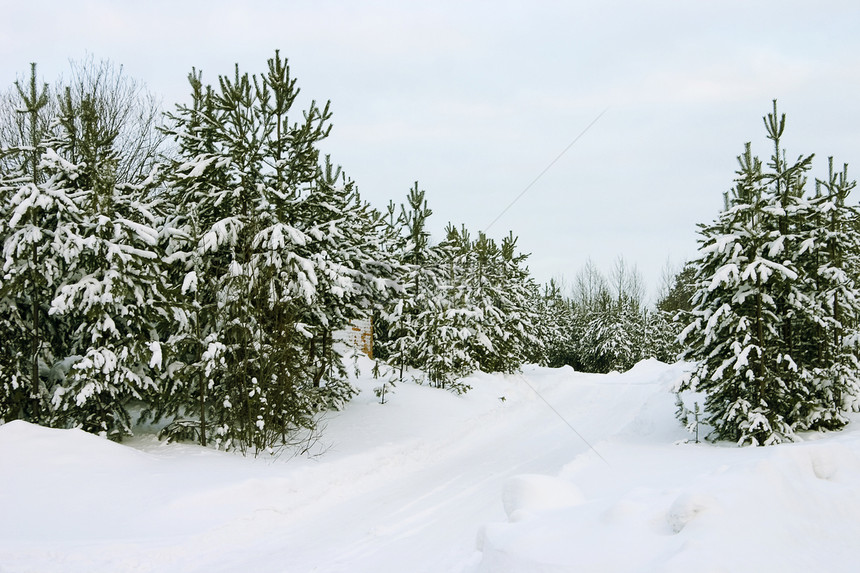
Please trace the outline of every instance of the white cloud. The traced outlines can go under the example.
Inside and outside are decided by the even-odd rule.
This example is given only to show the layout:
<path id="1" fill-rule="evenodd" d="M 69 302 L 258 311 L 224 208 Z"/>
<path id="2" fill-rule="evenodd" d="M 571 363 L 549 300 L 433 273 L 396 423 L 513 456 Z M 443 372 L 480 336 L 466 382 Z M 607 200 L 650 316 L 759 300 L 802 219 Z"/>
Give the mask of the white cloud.
<path id="1" fill-rule="evenodd" d="M 764 155 L 760 121 L 775 96 L 789 116 L 790 150 L 836 155 L 838 161 L 859 162 L 860 96 L 860 12 L 849 2 L 707 0 L 701 1 L 505 2 L 438 2 L 248 1 L 55 2 L 36 0 L 9 5 L 0 24 L 0 87 L 6 87 L 35 60 L 48 81 L 67 70 L 67 60 L 90 54 L 118 61 L 171 104 L 187 97 L 186 76 L 193 65 L 204 71 L 207 82 L 232 72 L 234 61 L 250 72 L 262 70 L 276 47 L 289 59 L 305 99 L 332 100 L 335 128 L 326 147 L 357 181 L 363 193 L 381 208 L 390 199 L 401 200 L 416 178 L 427 190 L 439 230 L 450 220 L 478 229 L 494 218 L 603 108 L 611 109 L 497 225 L 500 236 L 510 227 L 533 252 L 532 268 L 573 275 L 590 251 L 642 256 L 641 270 L 653 283 L 670 247 L 683 254 L 695 249 L 695 223 L 715 215 L 744 141 L 753 140 Z"/>

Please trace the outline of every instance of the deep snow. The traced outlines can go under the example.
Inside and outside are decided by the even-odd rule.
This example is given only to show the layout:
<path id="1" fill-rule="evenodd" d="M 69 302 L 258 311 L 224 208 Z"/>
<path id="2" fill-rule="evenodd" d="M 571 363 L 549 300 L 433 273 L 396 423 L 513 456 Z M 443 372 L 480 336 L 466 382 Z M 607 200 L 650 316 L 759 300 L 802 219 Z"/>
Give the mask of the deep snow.
<path id="1" fill-rule="evenodd" d="M 361 361 L 360 395 L 342 412 L 326 415 L 323 437 L 312 446 L 313 457 L 266 456 L 253 459 L 184 444 L 164 444 L 145 433 L 120 445 L 79 431 L 51 430 L 16 421 L 0 427 L 0 572 L 168 572 L 172 571 L 399 572 L 679 572 L 856 570 L 860 554 L 860 417 L 842 433 L 806 435 L 803 443 L 764 448 L 678 443 L 689 436 L 674 418 L 674 398 L 670 391 L 685 367 L 648 361 L 623 374 L 596 375 L 532 367 L 512 376 L 476 374 L 467 381 L 474 389 L 464 396 L 410 383 L 399 384 L 383 406 L 373 394 L 368 361 Z"/>

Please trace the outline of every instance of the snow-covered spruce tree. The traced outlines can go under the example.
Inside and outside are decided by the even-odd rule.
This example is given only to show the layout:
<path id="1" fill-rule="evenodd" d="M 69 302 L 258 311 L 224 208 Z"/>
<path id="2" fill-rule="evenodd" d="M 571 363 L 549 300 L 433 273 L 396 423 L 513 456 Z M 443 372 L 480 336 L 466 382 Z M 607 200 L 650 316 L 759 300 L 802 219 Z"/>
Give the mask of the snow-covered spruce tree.
<path id="1" fill-rule="evenodd" d="M 702 225 L 700 257 L 694 262 L 696 294 L 693 299 L 692 322 L 682 333 L 686 357 L 699 364 L 682 388 L 706 392 L 706 420 L 714 429 L 714 437 L 744 444 L 770 444 L 795 439 L 797 430 L 838 428 L 846 422 L 842 414 L 856 388 L 852 375 L 839 378 L 835 385 L 830 378 L 833 357 L 825 358 L 828 337 L 833 337 L 833 310 L 821 301 L 834 300 L 833 291 L 824 286 L 824 277 L 845 276 L 829 267 L 832 256 L 820 231 L 823 218 L 818 215 L 819 208 L 804 199 L 804 186 L 812 157 L 801 157 L 789 166 L 780 145 L 786 117 L 778 115 L 774 101 L 774 112 L 765 118 L 766 133 L 775 146 L 768 172 L 764 172 L 761 161 L 754 157 L 748 143 L 741 158 L 735 187 L 726 209 L 712 225 Z M 851 364 L 851 350 L 846 348 L 845 364 Z"/>
<path id="2" fill-rule="evenodd" d="M 331 130 L 328 104 L 322 108 L 312 102 L 309 109 L 298 113 L 293 107 L 299 91 L 285 61 L 276 53 L 265 74 L 251 77 L 236 70 L 232 78 L 220 76 L 218 88 L 204 87 L 199 73 L 191 73 L 192 103 L 173 112 L 169 132 L 178 144 L 178 159 L 167 169 L 168 193 L 176 207 L 170 260 L 176 262 L 191 319 L 175 339 L 181 351 L 169 368 L 175 374 L 165 400 L 155 414 L 174 418 L 164 434 L 171 437 L 197 436 L 202 443 L 213 442 L 220 447 L 258 450 L 287 442 L 296 430 L 313 429 L 318 410 L 342 404 L 354 391 L 344 378 L 330 334 L 348 319 L 370 311 L 391 284 L 384 274 L 386 263 L 380 257 L 381 218 L 362 203 L 353 185 L 319 157 L 318 144 Z"/>

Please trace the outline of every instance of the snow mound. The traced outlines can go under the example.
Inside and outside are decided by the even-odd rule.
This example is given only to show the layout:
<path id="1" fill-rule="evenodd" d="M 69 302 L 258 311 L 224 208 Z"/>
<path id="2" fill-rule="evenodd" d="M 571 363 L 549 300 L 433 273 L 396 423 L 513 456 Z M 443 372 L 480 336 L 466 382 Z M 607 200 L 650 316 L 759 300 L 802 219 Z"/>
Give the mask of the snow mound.
<path id="1" fill-rule="evenodd" d="M 557 478 L 541 475 L 520 475 L 508 479 L 503 486 L 503 503 L 506 514 L 510 521 L 519 521 L 527 518 L 538 512 L 548 510 L 579 505 L 584 499 L 579 489 L 570 482 Z"/>
<path id="2" fill-rule="evenodd" d="M 860 532 L 860 439 L 856 432 L 841 439 L 848 444 L 814 442 L 766 448 L 738 449 L 688 445 L 648 449 L 646 455 L 636 453 L 637 445 L 617 445 L 611 457 L 629 460 L 626 466 L 579 468 L 579 478 L 593 489 L 582 502 L 550 513 L 535 513 L 528 519 L 486 525 L 481 541 L 482 559 L 476 570 L 481 573 L 498 572 L 600 571 L 605 572 L 766 571 L 795 572 L 837 570 L 860 558 L 856 540 Z M 529 476 L 529 483 L 538 483 L 537 476 Z"/>
<path id="3" fill-rule="evenodd" d="M 77 429 L 60 429 L 48 428 L 22 421 L 16 420 L 0 426 L 0 451 L 3 455 L 4 462 L 19 468 L 29 465 L 42 465 L 46 459 L 55 467 L 67 470 L 82 465 L 91 471 L 94 466 L 125 466 L 130 463 L 138 463 L 148 459 L 147 455 L 139 451 Z"/>
<path id="4" fill-rule="evenodd" d="M 715 507 L 717 503 L 714 499 L 706 495 L 687 493 L 683 493 L 677 497 L 671 505 L 667 514 L 667 521 L 673 532 L 674 533 L 680 533 L 686 525 L 702 513 Z"/>

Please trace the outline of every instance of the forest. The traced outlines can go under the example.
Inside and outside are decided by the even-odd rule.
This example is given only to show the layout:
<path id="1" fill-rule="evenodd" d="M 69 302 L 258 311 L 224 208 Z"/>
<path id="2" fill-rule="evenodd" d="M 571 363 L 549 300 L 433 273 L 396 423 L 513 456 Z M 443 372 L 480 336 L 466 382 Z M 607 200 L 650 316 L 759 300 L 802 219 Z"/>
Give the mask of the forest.
<path id="1" fill-rule="evenodd" d="M 36 65 L 1 96 L 0 116 L 0 241 L 3 247 L 0 292 L 0 421 L 25 420 L 45 426 L 80 429 L 119 440 L 143 421 L 162 423 L 161 437 L 253 454 L 290 444 L 298 434 L 315 429 L 320 411 L 343 408 L 355 393 L 336 334 L 357 318 L 373 318 L 376 370 L 382 388 L 412 381 L 459 393 L 470 390 L 462 380 L 474 371 L 515 373 L 526 363 L 594 372 L 625 371 L 644 358 L 690 361 L 692 371 L 677 392 L 702 396 L 702 418 L 713 438 L 744 444 L 771 444 L 794 439 L 799 431 L 840 429 L 858 406 L 858 209 L 848 200 L 855 183 L 831 159 L 829 173 L 809 183 L 812 155 L 789 161 L 780 141 L 786 122 L 774 103 L 764 125 L 775 149 L 766 164 L 745 147 L 722 213 L 699 229 L 700 254 L 667 280 L 655 305 L 648 304 L 639 272 L 620 258 L 607 276 L 590 263 L 567 282 L 536 283 L 512 233 L 497 238 L 450 222 L 442 239 L 433 242 L 427 223 L 432 214 L 428 193 L 418 182 L 404 186 L 405 199 L 378 209 L 364 201 L 347 171 L 318 149 L 333 127 L 330 104 L 313 102 L 305 109 L 295 109 L 299 88 L 286 60 L 277 51 L 261 72 L 250 74 L 237 67 L 210 84 L 197 69 L 190 70 L 188 99 L 162 112 L 145 86 L 108 61 L 73 63 L 71 78 L 49 86 L 40 79 Z M 692 414 L 681 402 L 679 418 Z"/>

